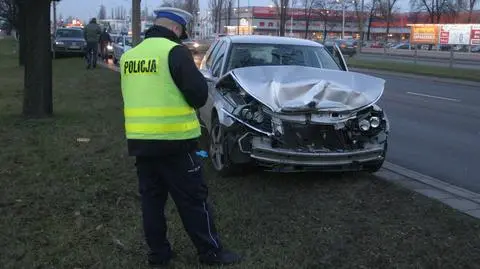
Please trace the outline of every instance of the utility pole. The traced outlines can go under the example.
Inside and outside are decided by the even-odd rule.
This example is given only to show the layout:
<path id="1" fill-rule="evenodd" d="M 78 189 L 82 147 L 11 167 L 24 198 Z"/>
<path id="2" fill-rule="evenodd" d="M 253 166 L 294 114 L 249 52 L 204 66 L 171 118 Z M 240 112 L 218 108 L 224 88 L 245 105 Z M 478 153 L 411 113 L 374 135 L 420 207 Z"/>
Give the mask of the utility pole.
<path id="1" fill-rule="evenodd" d="M 58 2 L 54 1 L 52 2 L 53 8 L 53 33 L 56 33 L 57 27 L 57 22 L 56 7 L 56 3 Z"/>
<path id="2" fill-rule="evenodd" d="M 132 15 L 131 13 L 132 19 L 132 39 L 133 47 L 139 44 L 140 42 L 141 23 L 140 19 L 141 15 L 141 0 L 132 0 Z"/>
<path id="3" fill-rule="evenodd" d="M 341 0 L 342 2 L 342 40 L 344 39 L 345 33 L 344 35 L 345 27 L 345 0 Z"/>
<path id="4" fill-rule="evenodd" d="M 293 1 L 291 1 L 291 7 L 290 12 L 291 12 L 290 16 L 291 14 L 290 23 L 290 37 L 293 37 L 293 11 L 294 13 L 293 8 L 294 8 L 293 4 Z"/>
<path id="5" fill-rule="evenodd" d="M 239 31 L 240 27 L 240 0 L 237 0 L 237 35 L 241 34 L 240 33 L 240 29 Z"/>
<path id="6" fill-rule="evenodd" d="M 364 0 L 362 0 L 361 3 L 361 12 L 360 16 L 361 20 L 360 23 L 361 30 L 360 37 L 361 40 L 360 41 L 359 52 L 363 51 L 362 50 L 364 38 L 364 25 L 365 21 L 364 14 Z"/>

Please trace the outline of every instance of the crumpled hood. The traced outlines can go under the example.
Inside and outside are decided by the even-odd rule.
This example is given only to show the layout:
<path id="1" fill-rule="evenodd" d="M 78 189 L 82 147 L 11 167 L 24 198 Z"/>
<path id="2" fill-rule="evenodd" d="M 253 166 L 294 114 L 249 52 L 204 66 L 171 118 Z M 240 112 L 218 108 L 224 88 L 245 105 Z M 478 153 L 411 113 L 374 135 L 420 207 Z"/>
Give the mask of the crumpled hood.
<path id="1" fill-rule="evenodd" d="M 235 69 L 229 72 L 226 76 L 231 75 L 245 91 L 275 112 L 300 111 L 312 110 L 323 111 L 352 111 L 372 104 L 378 101 L 382 95 L 384 90 L 385 80 L 375 77 L 359 73 L 322 69 L 310 67 L 296 66 L 258 66 L 254 67 L 247 67 Z"/>

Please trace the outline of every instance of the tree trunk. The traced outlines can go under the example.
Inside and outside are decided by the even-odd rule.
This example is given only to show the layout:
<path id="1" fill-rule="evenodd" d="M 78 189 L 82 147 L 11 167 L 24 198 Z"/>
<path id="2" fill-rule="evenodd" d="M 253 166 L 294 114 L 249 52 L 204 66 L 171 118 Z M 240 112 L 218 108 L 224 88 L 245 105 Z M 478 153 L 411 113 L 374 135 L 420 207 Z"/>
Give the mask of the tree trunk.
<path id="1" fill-rule="evenodd" d="M 141 0 L 132 0 L 132 40 L 133 46 L 135 46 L 139 44 L 141 40 L 140 38 L 141 26 Z"/>
<path id="2" fill-rule="evenodd" d="M 324 21 L 324 29 L 323 38 L 323 42 L 325 42 L 327 37 L 327 18 L 325 18 Z"/>
<path id="3" fill-rule="evenodd" d="M 370 41 L 371 30 L 371 26 L 373 18 L 373 16 L 370 16 L 369 19 L 367 30 L 367 41 Z"/>
<path id="4" fill-rule="evenodd" d="M 310 18 L 310 14 L 309 14 L 307 15 L 306 16 L 306 20 L 305 35 L 305 39 L 308 39 L 309 28 Z"/>
<path id="5" fill-rule="evenodd" d="M 23 34 L 26 43 L 25 58 L 24 95 L 23 108 L 23 114 L 28 117 L 44 117 L 52 115 L 53 111 L 52 90 L 52 69 L 51 46 L 50 23 L 50 0 L 38 0 L 30 2 L 28 8 L 24 10 L 25 18 L 28 18 L 30 23 L 26 24 L 25 30 Z"/>

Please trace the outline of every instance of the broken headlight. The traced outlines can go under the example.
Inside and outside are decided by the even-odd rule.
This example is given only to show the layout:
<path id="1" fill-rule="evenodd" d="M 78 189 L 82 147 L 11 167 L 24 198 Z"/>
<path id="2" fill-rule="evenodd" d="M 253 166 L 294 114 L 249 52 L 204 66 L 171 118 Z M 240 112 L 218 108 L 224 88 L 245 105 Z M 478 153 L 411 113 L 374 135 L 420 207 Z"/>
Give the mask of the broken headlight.
<path id="1" fill-rule="evenodd" d="M 369 121 L 365 119 L 359 121 L 359 127 L 361 131 L 368 131 L 370 129 L 371 125 Z"/>
<path id="2" fill-rule="evenodd" d="M 359 131 L 363 134 L 370 136 L 377 135 L 381 131 L 385 129 L 387 124 L 385 116 L 383 111 L 379 106 L 374 105 L 362 111 L 357 114 L 357 119 L 352 122 L 350 126 L 355 130 Z"/>
<path id="3" fill-rule="evenodd" d="M 264 118 L 262 111 L 259 110 L 255 111 L 250 107 L 245 107 L 241 110 L 240 114 L 242 118 L 250 122 L 254 122 L 260 124 L 263 122 Z"/>
<path id="4" fill-rule="evenodd" d="M 284 133 L 283 128 L 283 127 L 282 123 L 280 119 L 275 117 L 272 117 L 271 121 L 272 129 L 273 133 L 277 136 L 279 136 L 283 134 Z"/>
<path id="5" fill-rule="evenodd" d="M 380 117 L 374 116 L 370 118 L 370 125 L 372 128 L 376 128 L 380 126 L 381 122 L 379 118 Z"/>

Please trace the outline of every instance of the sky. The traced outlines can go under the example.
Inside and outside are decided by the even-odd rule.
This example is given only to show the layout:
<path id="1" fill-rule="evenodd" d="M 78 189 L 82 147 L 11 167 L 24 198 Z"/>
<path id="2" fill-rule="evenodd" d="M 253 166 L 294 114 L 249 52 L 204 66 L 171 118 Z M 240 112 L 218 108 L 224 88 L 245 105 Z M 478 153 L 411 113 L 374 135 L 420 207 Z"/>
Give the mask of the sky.
<path id="1" fill-rule="evenodd" d="M 88 19 L 97 16 L 100 5 L 104 4 L 107 8 L 107 14 L 110 14 L 110 9 L 122 5 L 126 7 L 127 11 L 129 11 L 131 6 L 131 0 L 62 0 L 57 6 L 57 14 L 61 15 L 65 18 L 69 16 L 77 17 L 81 19 Z M 142 8 L 146 4 L 151 12 L 164 1 L 160 0 L 142 0 Z M 250 0 L 250 6 L 266 6 L 273 3 L 271 0 Z M 408 10 L 408 0 L 398 0 L 398 5 L 404 10 Z M 200 9 L 203 10 L 208 8 L 208 0 L 199 0 L 200 4 Z M 248 0 L 240 0 L 240 6 L 248 6 Z M 236 6 L 236 0 L 234 0 Z"/>

